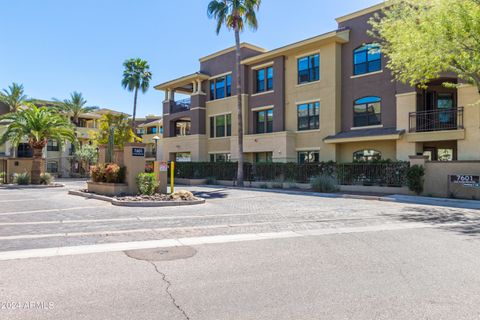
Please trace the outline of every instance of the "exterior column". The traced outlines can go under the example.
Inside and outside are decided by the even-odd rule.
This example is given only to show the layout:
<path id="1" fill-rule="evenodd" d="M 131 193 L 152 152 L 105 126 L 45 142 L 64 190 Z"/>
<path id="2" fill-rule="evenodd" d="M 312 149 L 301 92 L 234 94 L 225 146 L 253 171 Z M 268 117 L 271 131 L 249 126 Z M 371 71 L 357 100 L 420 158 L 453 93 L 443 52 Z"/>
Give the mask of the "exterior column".
<path id="1" fill-rule="evenodd" d="M 197 84 L 196 81 L 193 81 L 192 84 L 192 92 L 193 94 L 197 94 L 198 92 Z"/>
<path id="2" fill-rule="evenodd" d="M 201 94 L 205 94 L 204 93 L 202 90 L 202 80 L 198 79 L 197 82 L 197 93 Z"/>

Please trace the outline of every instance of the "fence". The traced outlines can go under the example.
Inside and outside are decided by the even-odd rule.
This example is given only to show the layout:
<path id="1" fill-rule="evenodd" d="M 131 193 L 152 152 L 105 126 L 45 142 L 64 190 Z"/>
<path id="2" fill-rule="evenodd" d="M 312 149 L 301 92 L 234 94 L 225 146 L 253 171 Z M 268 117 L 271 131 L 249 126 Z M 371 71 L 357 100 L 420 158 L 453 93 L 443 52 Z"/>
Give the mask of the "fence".
<path id="1" fill-rule="evenodd" d="M 339 184 L 346 185 L 368 185 L 391 186 L 402 186 L 406 185 L 406 173 L 409 167 L 409 162 L 361 163 L 337 164 L 333 162 L 325 162 L 327 163 L 308 164 L 286 163 L 260 163 L 256 164 L 244 163 L 244 179 L 247 181 L 280 181 L 304 183 L 309 183 L 311 178 L 323 174 L 331 175 L 337 178 Z M 182 162 L 176 164 L 175 176 L 178 178 L 192 179 L 235 180 L 237 175 L 237 163 Z"/>

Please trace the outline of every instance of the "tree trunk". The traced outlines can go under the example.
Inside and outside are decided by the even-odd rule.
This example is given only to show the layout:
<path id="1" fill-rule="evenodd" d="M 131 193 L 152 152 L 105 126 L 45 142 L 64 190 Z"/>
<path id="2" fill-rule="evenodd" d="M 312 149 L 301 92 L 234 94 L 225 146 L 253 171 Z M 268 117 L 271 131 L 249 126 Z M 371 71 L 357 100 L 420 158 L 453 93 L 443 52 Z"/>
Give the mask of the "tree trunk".
<path id="1" fill-rule="evenodd" d="M 136 119 L 136 114 L 137 102 L 138 92 L 138 88 L 135 88 L 134 97 L 134 104 L 132 120 L 132 130 L 135 135 L 136 133 L 135 131 L 136 127 L 135 121 Z"/>
<path id="2" fill-rule="evenodd" d="M 43 148 L 33 148 L 33 160 L 31 172 L 31 183 L 34 184 L 40 184 L 41 165 L 42 161 L 42 152 Z"/>
<path id="3" fill-rule="evenodd" d="M 237 110 L 238 132 L 238 157 L 237 180 L 237 186 L 243 187 L 244 183 L 244 173 L 243 168 L 244 164 L 243 143 L 243 123 L 242 100 L 241 67 L 240 61 L 241 60 L 240 37 L 240 33 L 237 25 L 235 28 L 236 54 L 236 80 L 237 84 L 236 88 L 237 100 Z"/>

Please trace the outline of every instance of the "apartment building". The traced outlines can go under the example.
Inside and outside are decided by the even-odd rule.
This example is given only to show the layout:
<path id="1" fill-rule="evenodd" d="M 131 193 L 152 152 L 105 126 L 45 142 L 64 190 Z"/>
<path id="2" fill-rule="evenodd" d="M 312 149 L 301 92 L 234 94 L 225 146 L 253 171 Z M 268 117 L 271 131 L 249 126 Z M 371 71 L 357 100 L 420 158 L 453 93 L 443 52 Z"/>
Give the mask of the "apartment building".
<path id="1" fill-rule="evenodd" d="M 163 120 L 161 116 L 149 115 L 144 118 L 136 119 L 137 126 L 136 129 L 136 134 L 142 139 L 142 143 L 146 144 L 146 148 L 145 155 L 148 163 L 149 163 L 153 166 L 152 162 L 156 159 L 162 159 L 163 141 Z"/>
<path id="2" fill-rule="evenodd" d="M 480 97 L 473 86 L 463 85 L 457 89 L 445 88 L 440 84 L 447 79 L 457 82 L 455 75 L 448 75 L 431 83 L 425 91 L 393 81 L 380 47 L 368 34 L 368 20 L 383 7 L 384 3 L 337 18 L 337 30 L 269 51 L 247 43 L 241 45 L 241 68 L 243 85 L 242 100 L 244 132 L 244 149 L 246 161 L 253 162 L 271 161 L 304 163 L 326 161 L 346 162 L 380 160 L 407 160 L 410 155 L 426 155 L 432 160 L 480 160 L 480 149 L 473 147 L 480 134 L 480 115 L 477 103 Z M 235 48 L 231 47 L 201 58 L 199 71 L 161 84 L 154 88 L 165 92 L 164 112 L 163 159 L 181 161 L 233 161 L 237 160 L 237 103 L 235 57 Z M 176 99 L 176 94 L 190 97 L 186 99 Z"/>
<path id="3" fill-rule="evenodd" d="M 67 141 L 64 145 L 60 145 L 57 141 L 49 140 L 43 152 L 43 156 L 45 160 L 45 171 L 59 176 L 68 177 L 77 174 L 83 174 L 82 169 L 80 163 L 74 158 L 75 150 L 75 145 Z M 99 121 L 102 116 L 106 114 L 125 114 L 111 109 L 103 108 L 90 113 L 86 113 L 79 116 L 78 121 L 75 127 L 75 132 L 80 146 L 87 144 L 91 144 L 93 137 L 99 130 Z M 147 151 L 146 155 L 151 161 L 155 161 L 155 148 L 154 133 L 159 132 L 161 138 L 162 125 L 161 116 L 150 115 L 144 118 L 138 118 L 136 121 L 142 136 L 147 146 Z M 18 145 L 15 151 L 15 158 L 21 159 L 33 158 L 33 152 L 28 143 L 24 142 Z M 0 146 L 0 160 L 14 157 L 11 143 L 7 141 L 8 142 Z M 49 107 L 55 106 L 56 102 L 41 100 L 33 100 L 37 106 Z M 4 114 L 9 112 L 8 107 L 0 104 L 0 114 Z M 5 127 L 0 125 L 0 133 L 4 132 Z M 157 144 L 161 146 L 161 140 Z M 145 134 L 142 132 L 145 128 Z"/>

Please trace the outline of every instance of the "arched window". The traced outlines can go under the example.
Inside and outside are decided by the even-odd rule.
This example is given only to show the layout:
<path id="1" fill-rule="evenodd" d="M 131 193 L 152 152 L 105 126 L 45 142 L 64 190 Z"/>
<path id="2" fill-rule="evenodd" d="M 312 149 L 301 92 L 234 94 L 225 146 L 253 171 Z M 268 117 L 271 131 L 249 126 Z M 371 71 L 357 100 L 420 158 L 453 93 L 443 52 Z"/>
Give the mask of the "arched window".
<path id="1" fill-rule="evenodd" d="M 353 112 L 354 110 L 354 127 L 359 127 L 366 126 L 377 125 L 381 124 L 381 98 L 374 96 L 369 96 L 356 100 L 354 103 Z"/>
<path id="2" fill-rule="evenodd" d="M 367 44 L 354 50 L 354 75 L 359 75 L 377 71 L 380 71 L 382 67 L 381 64 L 381 47 L 377 44 Z"/>
<path id="3" fill-rule="evenodd" d="M 364 149 L 366 150 L 360 150 L 353 153 L 353 161 L 356 162 L 368 162 L 381 160 L 381 152 L 374 150 Z"/>

